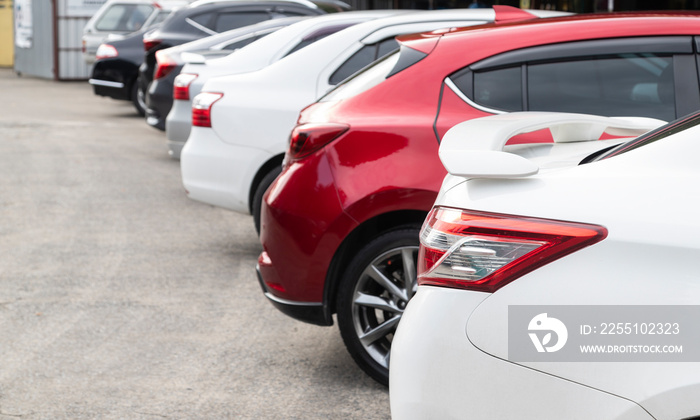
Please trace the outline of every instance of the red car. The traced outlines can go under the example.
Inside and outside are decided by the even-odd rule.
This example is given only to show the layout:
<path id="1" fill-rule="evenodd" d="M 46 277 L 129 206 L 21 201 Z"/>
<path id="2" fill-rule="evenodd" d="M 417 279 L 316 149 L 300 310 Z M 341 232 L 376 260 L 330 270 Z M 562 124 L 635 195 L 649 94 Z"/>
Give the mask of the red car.
<path id="1" fill-rule="evenodd" d="M 258 273 L 266 296 L 285 314 L 317 325 L 332 325 L 335 312 L 346 347 L 360 366 L 377 381 L 387 383 L 391 339 L 405 306 L 414 292 L 419 229 L 431 207 L 446 173 L 438 158 L 438 145 L 443 134 L 456 123 L 473 118 L 510 111 L 562 111 L 614 116 L 650 117 L 670 121 L 700 108 L 700 89 L 698 85 L 698 50 L 700 39 L 700 15 L 693 13 L 629 13 L 621 14 L 585 15 L 516 21 L 517 13 L 507 22 L 399 38 L 401 50 L 359 74 L 302 112 L 286 157 L 283 172 L 266 192 L 262 215 L 262 252 L 258 261 Z"/>

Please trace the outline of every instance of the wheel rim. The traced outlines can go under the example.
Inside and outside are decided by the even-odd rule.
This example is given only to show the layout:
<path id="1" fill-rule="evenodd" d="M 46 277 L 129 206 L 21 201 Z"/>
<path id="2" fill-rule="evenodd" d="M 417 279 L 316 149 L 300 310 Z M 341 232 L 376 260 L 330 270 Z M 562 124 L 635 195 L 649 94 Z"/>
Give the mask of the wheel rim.
<path id="1" fill-rule="evenodd" d="M 418 251 L 418 246 L 404 246 L 389 250 L 376 258 L 365 268 L 357 283 L 353 294 L 352 313 L 355 330 L 359 341 L 369 356 L 383 367 L 388 369 L 391 343 L 394 333 L 408 301 L 415 293 L 417 285 L 416 280 L 416 266 Z"/>

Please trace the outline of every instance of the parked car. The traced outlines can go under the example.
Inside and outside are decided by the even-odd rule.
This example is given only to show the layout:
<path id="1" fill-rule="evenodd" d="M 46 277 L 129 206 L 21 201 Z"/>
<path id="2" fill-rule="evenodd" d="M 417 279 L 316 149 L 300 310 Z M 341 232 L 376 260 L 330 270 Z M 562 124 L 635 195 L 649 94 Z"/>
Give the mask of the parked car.
<path id="1" fill-rule="evenodd" d="M 339 1 L 325 0 L 283 0 L 241 1 L 197 1 L 171 15 L 160 27 L 147 33 L 144 37 L 145 58 L 140 68 L 139 82 L 144 92 L 148 91 L 148 86 L 154 78 L 156 63 L 155 55 L 157 51 L 178 45 L 229 30 L 234 29 L 272 19 L 297 16 L 316 16 L 324 14 L 329 11 L 341 11 L 349 9 L 347 5 Z M 153 110 L 147 113 L 151 118 L 155 117 Z"/>
<path id="2" fill-rule="evenodd" d="M 281 170 L 281 165 L 291 131 L 302 108 L 317 99 L 335 85 L 365 66 L 399 48 L 394 36 L 421 31 L 485 23 L 494 20 L 494 11 L 490 9 L 464 9 L 416 12 L 398 15 L 359 24 L 328 37 L 297 53 L 255 72 L 208 79 L 202 89 L 203 93 L 193 100 L 193 110 L 198 115 L 210 115 L 210 119 L 193 119 L 193 128 L 182 153 L 181 168 L 183 183 L 191 199 L 253 215 L 255 226 L 259 229 L 260 205 L 263 193 Z M 221 98 L 211 94 L 217 92 L 222 93 Z"/>
<path id="3" fill-rule="evenodd" d="M 198 59 L 223 57 L 278 30 L 309 17 L 297 16 L 277 19 L 273 19 L 203 38 L 173 47 L 156 51 L 156 66 L 154 77 L 146 93 L 146 102 L 150 110 L 147 120 L 148 124 L 161 130 L 165 130 L 165 118 L 168 114 L 173 104 L 173 82 L 185 64 L 185 58 L 194 56 Z"/>
<path id="4" fill-rule="evenodd" d="M 292 134 L 284 169 L 266 193 L 261 214 L 263 251 L 257 263 L 265 295 L 281 310 L 295 318 L 321 325 L 332 325 L 335 312 L 344 342 L 359 365 L 377 380 L 386 383 L 391 340 L 415 278 L 419 228 L 433 204 L 446 172 L 437 156 L 439 141 L 449 128 L 465 120 L 512 111 L 553 111 L 589 113 L 606 116 L 638 116 L 670 121 L 700 108 L 695 34 L 700 34 L 698 13 L 635 13 L 571 16 L 487 25 L 438 33 L 400 37 L 401 50 L 360 73 L 303 111 Z M 512 141 L 530 141 L 521 137 Z"/>
<path id="5" fill-rule="evenodd" d="M 278 33 L 225 57 L 212 59 L 192 59 L 182 69 L 182 76 L 178 76 L 174 83 L 177 88 L 174 93 L 172 108 L 166 119 L 166 133 L 170 155 L 174 158 L 179 159 L 183 147 L 189 136 L 192 125 L 192 99 L 201 92 L 203 86 L 209 79 L 218 76 L 252 72 L 261 69 L 334 33 L 360 22 L 407 12 L 400 10 L 376 10 L 372 11 L 350 12 L 321 16 L 293 25 Z"/>
<path id="6" fill-rule="evenodd" d="M 186 6 L 188 2 L 184 0 L 169 0 L 156 2 L 151 0 L 107 0 L 85 25 L 82 37 L 82 51 L 86 63 L 91 64 L 96 60 L 96 53 L 99 46 L 111 36 L 111 40 L 119 39 L 119 35 L 124 36 L 152 26 L 162 21 L 175 9 Z"/>
<path id="7" fill-rule="evenodd" d="M 653 132 L 573 161 L 531 160 L 500 149 L 508 132 L 516 132 L 533 121 L 522 115 L 515 119 L 492 117 L 464 122 L 446 133 L 439 154 L 449 173 L 421 233 L 417 292 L 408 305 L 393 342 L 391 362 L 391 410 L 393 419 L 460 418 L 466 413 L 475 418 L 570 419 L 691 419 L 700 415 L 700 403 L 690 396 L 700 391 L 700 364 L 692 352 L 688 333 L 694 334 L 700 294 L 696 273 L 700 226 L 695 220 L 698 207 L 690 191 L 700 178 L 696 160 L 700 130 L 700 113 L 676 121 Z M 562 129 L 569 135 L 588 135 L 575 125 Z M 579 147 L 581 143 L 555 144 L 553 148 Z M 581 320 L 592 323 L 588 332 L 579 326 Z"/>
<path id="8" fill-rule="evenodd" d="M 143 35 L 150 28 L 145 28 L 120 39 L 113 39 L 100 45 L 96 53 L 96 60 L 93 64 L 89 81 L 96 95 L 109 97 L 113 99 L 131 101 L 139 114 L 144 117 L 146 108 L 144 92 L 140 89 L 137 81 L 140 65 L 143 61 Z"/>

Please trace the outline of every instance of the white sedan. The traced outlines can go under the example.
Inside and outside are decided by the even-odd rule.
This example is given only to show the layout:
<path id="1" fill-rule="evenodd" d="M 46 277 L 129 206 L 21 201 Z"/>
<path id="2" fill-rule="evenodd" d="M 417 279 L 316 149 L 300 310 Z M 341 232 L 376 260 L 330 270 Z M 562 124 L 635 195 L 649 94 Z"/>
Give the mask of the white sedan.
<path id="1" fill-rule="evenodd" d="M 301 109 L 327 92 L 330 88 L 370 63 L 396 49 L 398 45 L 394 38 L 398 35 L 452 27 L 474 25 L 493 21 L 495 14 L 493 9 L 459 9 L 409 13 L 375 20 L 356 25 L 332 35 L 259 71 L 211 79 L 204 85 L 202 93 L 196 97 L 193 106 L 198 117 L 180 157 L 183 183 L 191 199 L 241 212 L 253 214 L 256 228 L 259 228 L 259 211 L 262 195 L 280 171 L 289 136 Z M 553 15 L 557 12 L 535 12 L 539 15 Z"/>
<path id="2" fill-rule="evenodd" d="M 300 17 L 276 19 L 245 28 L 261 28 L 255 34 L 255 41 L 223 57 L 211 58 L 195 54 L 188 54 L 184 58 L 187 62 L 174 81 L 174 99 L 172 107 L 166 118 L 166 136 L 168 140 L 169 155 L 174 158 L 180 158 L 181 151 L 190 134 L 192 119 L 192 99 L 199 93 L 206 82 L 212 77 L 252 72 L 263 68 L 327 36 L 353 25 L 370 20 L 407 12 L 398 10 L 376 10 L 335 13 L 311 18 L 305 17 L 299 22 Z M 289 20 L 297 21 L 290 25 Z"/>
<path id="3" fill-rule="evenodd" d="M 603 131 L 618 135 L 631 128 L 649 129 L 659 123 L 651 120 L 627 120 L 566 114 L 556 115 L 518 113 L 474 120 L 457 125 L 443 137 L 439 155 L 449 174 L 421 233 L 417 292 L 407 306 L 393 342 L 390 369 L 391 410 L 394 420 L 435 418 L 518 419 L 685 419 L 700 416 L 700 279 L 698 275 L 700 248 L 699 202 L 694 194 L 700 181 L 697 157 L 700 153 L 700 114 L 691 115 L 631 140 L 579 141 L 597 139 Z M 555 144 L 502 147 L 512 134 L 551 126 Z"/>

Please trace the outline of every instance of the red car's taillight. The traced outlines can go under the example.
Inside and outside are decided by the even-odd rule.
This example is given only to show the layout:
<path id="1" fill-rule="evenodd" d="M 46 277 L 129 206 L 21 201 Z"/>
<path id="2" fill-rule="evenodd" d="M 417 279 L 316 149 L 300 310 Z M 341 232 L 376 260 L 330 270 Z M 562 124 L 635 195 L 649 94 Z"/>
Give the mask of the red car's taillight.
<path id="1" fill-rule="evenodd" d="M 436 207 L 430 213 L 421 232 L 421 244 L 418 260 L 418 283 L 422 285 L 432 285 L 489 292 L 493 292 L 526 273 L 582 248 L 600 241 L 607 236 L 607 230 L 600 226 L 554 220 Z"/>
<path id="2" fill-rule="evenodd" d="M 192 112 L 192 125 L 200 127 L 211 127 L 211 110 L 214 103 L 223 97 L 223 93 L 204 92 L 199 94 L 193 99 Z"/>
<path id="3" fill-rule="evenodd" d="M 294 159 L 299 159 L 312 153 L 337 138 L 348 130 L 350 126 L 343 124 L 327 123 L 321 124 L 306 124 L 300 125 L 294 128 L 291 134 L 290 145 L 288 153 L 289 158 Z"/>
<path id="4" fill-rule="evenodd" d="M 147 52 L 156 47 L 162 43 L 162 40 L 154 39 L 145 39 L 145 37 L 143 41 L 144 49 Z"/>
<path id="5" fill-rule="evenodd" d="M 190 84 L 199 76 L 195 74 L 180 73 L 174 80 L 174 84 L 173 97 L 174 100 L 189 100 L 189 90 Z"/>
<path id="6" fill-rule="evenodd" d="M 156 65 L 156 69 L 154 73 L 154 80 L 165 77 L 177 67 L 177 63 L 171 56 L 167 54 L 165 50 L 158 50 L 155 55 L 157 64 Z"/>
<path id="7" fill-rule="evenodd" d="M 96 59 L 101 59 L 117 57 L 118 53 L 117 49 L 113 46 L 108 44 L 101 44 L 98 48 L 96 52 Z"/>

